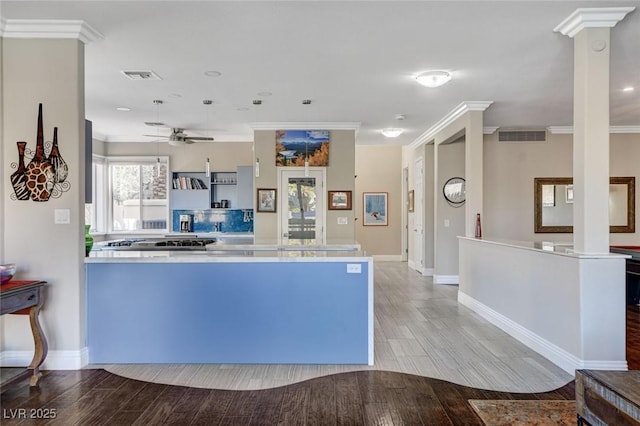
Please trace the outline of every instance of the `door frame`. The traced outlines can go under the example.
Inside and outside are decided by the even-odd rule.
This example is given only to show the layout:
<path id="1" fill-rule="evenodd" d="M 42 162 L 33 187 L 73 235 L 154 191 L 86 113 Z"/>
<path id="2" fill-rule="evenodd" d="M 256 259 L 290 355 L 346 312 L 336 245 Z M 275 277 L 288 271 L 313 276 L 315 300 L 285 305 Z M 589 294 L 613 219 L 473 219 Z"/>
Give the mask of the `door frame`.
<path id="1" fill-rule="evenodd" d="M 321 180 L 317 194 L 319 201 L 315 204 L 320 206 L 319 210 L 321 214 L 320 219 L 316 214 L 316 243 L 323 244 L 326 242 L 326 220 L 327 212 L 325 184 L 326 180 L 326 167 L 309 167 L 309 177 L 315 177 L 311 175 L 319 172 Z M 278 182 L 277 183 L 278 194 L 277 225 L 278 244 L 284 244 L 283 239 L 283 216 L 288 210 L 285 203 L 288 199 L 285 195 L 283 180 L 286 172 L 294 172 L 295 177 L 304 177 L 304 167 L 277 167 Z M 320 225 L 320 231 L 317 230 Z M 319 240 L 318 235 L 320 236 L 321 240 Z"/>

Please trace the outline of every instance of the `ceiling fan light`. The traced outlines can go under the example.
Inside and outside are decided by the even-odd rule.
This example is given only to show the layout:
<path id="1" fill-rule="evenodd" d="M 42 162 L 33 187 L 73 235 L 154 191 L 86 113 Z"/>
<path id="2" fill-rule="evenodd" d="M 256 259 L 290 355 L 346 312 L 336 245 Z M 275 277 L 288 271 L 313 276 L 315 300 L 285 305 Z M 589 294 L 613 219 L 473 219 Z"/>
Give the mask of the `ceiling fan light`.
<path id="1" fill-rule="evenodd" d="M 415 77 L 417 82 L 427 87 L 431 88 L 435 88 L 443 85 L 450 81 L 452 77 L 451 73 L 446 71 L 438 70 L 433 70 L 424 72 Z"/>
<path id="2" fill-rule="evenodd" d="M 400 128 L 384 128 L 386 129 L 382 129 L 381 133 L 386 137 L 390 138 L 394 138 L 397 137 L 404 132 L 404 130 Z"/>

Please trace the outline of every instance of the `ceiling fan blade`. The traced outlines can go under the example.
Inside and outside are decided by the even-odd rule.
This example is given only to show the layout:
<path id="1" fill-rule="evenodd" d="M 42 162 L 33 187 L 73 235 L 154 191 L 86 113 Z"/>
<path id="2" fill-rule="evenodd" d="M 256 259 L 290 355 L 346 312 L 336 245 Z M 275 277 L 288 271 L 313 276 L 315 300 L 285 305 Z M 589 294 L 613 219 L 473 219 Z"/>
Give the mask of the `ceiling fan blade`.
<path id="1" fill-rule="evenodd" d="M 170 136 L 160 135 L 144 134 L 143 136 L 147 137 L 162 138 L 167 138 Z"/>
<path id="2" fill-rule="evenodd" d="M 195 141 L 190 139 L 191 138 L 186 138 L 185 140 L 184 138 L 184 143 L 187 144 L 191 144 L 195 143 Z"/>
<path id="3" fill-rule="evenodd" d="M 197 141 L 195 140 L 205 140 L 210 141 L 215 139 L 211 137 L 195 137 L 187 136 L 186 139 Z"/>

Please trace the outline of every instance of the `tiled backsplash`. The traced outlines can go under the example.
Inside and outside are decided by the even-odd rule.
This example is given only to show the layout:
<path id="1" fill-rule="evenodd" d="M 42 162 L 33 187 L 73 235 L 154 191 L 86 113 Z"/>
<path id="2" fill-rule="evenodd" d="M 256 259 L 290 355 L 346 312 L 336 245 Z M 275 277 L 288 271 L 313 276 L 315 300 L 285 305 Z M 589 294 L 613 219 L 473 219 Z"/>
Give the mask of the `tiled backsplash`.
<path id="1" fill-rule="evenodd" d="M 253 209 L 205 209 L 201 210 L 172 210 L 172 232 L 180 232 L 180 215 L 188 214 L 192 216 L 193 232 L 253 232 Z"/>

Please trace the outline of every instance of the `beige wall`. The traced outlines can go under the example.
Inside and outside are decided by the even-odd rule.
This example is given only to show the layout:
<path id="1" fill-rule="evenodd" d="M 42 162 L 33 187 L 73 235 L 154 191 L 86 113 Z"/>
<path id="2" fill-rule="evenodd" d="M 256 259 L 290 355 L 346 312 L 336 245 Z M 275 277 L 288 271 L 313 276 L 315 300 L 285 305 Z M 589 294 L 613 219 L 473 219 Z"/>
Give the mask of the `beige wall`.
<path id="1" fill-rule="evenodd" d="M 354 163 L 355 153 L 355 133 L 351 130 L 330 130 L 330 139 L 329 165 L 326 169 L 325 196 L 327 190 L 348 190 L 355 191 L 354 177 L 355 173 Z M 275 131 L 269 130 L 256 130 L 254 134 L 254 146 L 255 156 L 260 159 L 260 176 L 254 179 L 254 188 L 278 188 L 278 169 L 275 165 Z M 326 234 L 328 242 L 339 240 L 351 241 L 355 239 L 354 210 L 350 211 L 326 211 Z M 256 241 L 277 241 L 278 214 L 254 212 L 254 233 Z M 348 225 L 342 225 L 337 224 L 337 217 L 347 217 Z"/>
<path id="2" fill-rule="evenodd" d="M 437 183 L 434 189 L 436 211 L 434 227 L 436 231 L 435 266 L 435 275 L 442 276 L 458 276 L 458 241 L 457 237 L 465 234 L 465 206 L 455 207 L 446 202 L 442 194 L 442 189 L 446 181 L 453 177 L 465 177 L 465 142 L 460 142 L 445 144 L 438 144 L 437 149 Z M 448 221 L 449 225 L 445 227 L 445 221 Z"/>
<path id="3" fill-rule="evenodd" d="M 84 45 L 76 40 L 50 40 L 0 39 L 3 45 L 2 54 L 2 139 L 1 144 L 3 168 L 2 173 L 2 230 L 3 262 L 18 263 L 18 279 L 42 279 L 48 282 L 44 307 L 41 314 L 43 327 L 49 341 L 50 359 L 60 359 L 61 351 L 73 351 L 71 356 L 74 366 L 85 343 L 84 314 L 84 247 L 83 243 L 84 207 Z M 58 198 L 51 198 L 48 202 L 19 201 L 11 199 L 12 190 L 9 177 L 16 169 L 7 166 L 17 160 L 16 141 L 27 141 L 29 150 L 35 148 L 38 103 L 42 103 L 45 140 L 51 140 L 54 125 L 58 127 L 60 153 L 69 166 L 69 189 Z M 29 332 L 28 318 L 24 316 L 12 316 L 4 319 L 3 330 L 4 339 L 2 351 L 29 351 L 34 347 Z M 70 224 L 54 224 L 54 209 L 68 209 L 70 213 Z"/>
<path id="4" fill-rule="evenodd" d="M 507 143 L 497 141 L 497 135 L 486 135 L 484 143 L 484 201 L 483 236 L 528 241 L 573 241 L 573 234 L 534 234 L 534 220 L 533 181 L 535 177 L 571 177 L 573 172 L 572 163 L 572 135 L 556 135 L 548 133 L 547 142 Z M 640 134 L 610 134 L 610 172 L 612 176 L 636 176 L 636 218 L 638 217 L 638 208 L 640 176 Z M 610 234 L 611 244 L 640 244 L 640 235 L 636 219 L 636 234 Z"/>
<path id="5" fill-rule="evenodd" d="M 235 171 L 238 166 L 251 166 L 253 161 L 252 144 L 248 142 L 201 142 L 177 147 L 170 145 L 166 142 L 134 142 L 130 143 L 114 142 L 105 144 L 104 155 L 113 156 L 152 156 L 156 155 L 169 156 L 170 166 L 171 171 L 204 171 L 206 158 L 210 159 L 212 171 Z"/>
<path id="6" fill-rule="evenodd" d="M 371 255 L 394 256 L 399 260 L 402 252 L 401 244 L 402 220 L 401 216 L 404 212 L 401 195 L 402 181 L 402 149 L 398 146 L 374 146 L 358 145 L 355 150 L 356 154 L 355 164 L 356 184 L 356 191 L 354 195 L 354 202 L 355 214 L 358 219 L 356 223 L 356 239 L 367 253 Z M 363 192 L 388 192 L 388 226 L 363 226 L 362 212 L 363 208 Z"/>

